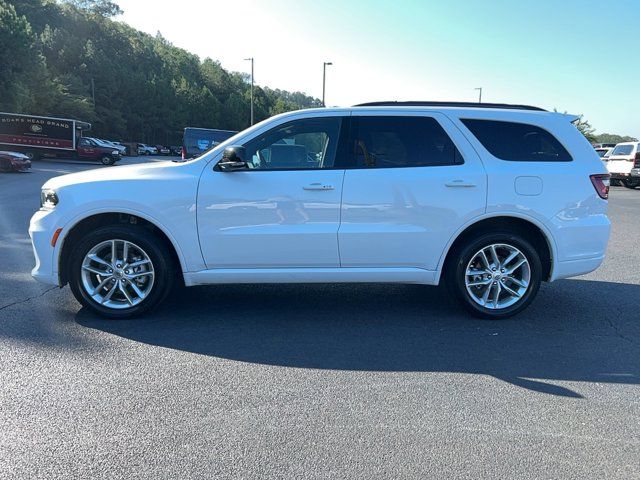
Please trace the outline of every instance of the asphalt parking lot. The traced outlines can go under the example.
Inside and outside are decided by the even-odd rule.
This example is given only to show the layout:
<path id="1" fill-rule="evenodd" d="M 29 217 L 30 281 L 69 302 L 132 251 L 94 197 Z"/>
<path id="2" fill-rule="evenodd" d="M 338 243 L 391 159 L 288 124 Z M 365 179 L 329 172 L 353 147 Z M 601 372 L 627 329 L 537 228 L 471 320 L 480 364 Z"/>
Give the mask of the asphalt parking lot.
<path id="1" fill-rule="evenodd" d="M 640 478 L 640 192 L 613 186 L 609 205 L 613 231 L 605 265 L 590 275 L 543 285 L 535 303 L 519 317 L 499 323 L 468 318 L 439 288 L 408 285 L 287 285 L 199 287 L 177 291 L 159 310 L 141 320 L 107 322 L 81 309 L 69 291 L 37 284 L 28 274 L 34 263 L 27 232 L 29 216 L 38 208 L 40 186 L 51 176 L 97 167 L 94 163 L 38 161 L 30 174 L 0 174 L 0 464 L 1 478 L 206 478 L 212 477 L 267 478 Z"/>

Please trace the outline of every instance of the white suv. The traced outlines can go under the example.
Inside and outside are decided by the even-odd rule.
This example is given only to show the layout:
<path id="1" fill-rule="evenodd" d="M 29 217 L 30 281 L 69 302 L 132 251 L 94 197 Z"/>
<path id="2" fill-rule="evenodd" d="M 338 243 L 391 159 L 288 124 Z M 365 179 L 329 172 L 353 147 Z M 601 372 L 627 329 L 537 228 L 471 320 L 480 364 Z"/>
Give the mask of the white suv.
<path id="1" fill-rule="evenodd" d="M 609 175 L 593 148 L 570 122 L 575 118 L 533 107 L 479 104 L 445 104 L 438 102 L 381 102 L 348 108 L 311 109 L 279 115 L 245 130 L 198 158 L 184 163 L 163 162 L 82 172 L 51 179 L 42 188 L 42 208 L 34 214 L 29 229 L 36 256 L 35 279 L 61 287 L 68 283 L 79 302 L 106 318 L 130 317 L 148 311 L 167 295 L 176 279 L 187 286 L 207 284 L 321 282 L 392 282 L 434 285 L 444 282 L 470 312 L 481 317 L 504 318 L 523 310 L 534 298 L 541 283 L 591 272 L 602 263 L 611 227 L 606 215 Z"/>
<path id="2" fill-rule="evenodd" d="M 632 189 L 640 185 L 640 142 L 624 142 L 616 145 L 612 152 L 608 156 L 607 168 L 611 175 L 612 180 L 620 182 L 626 187 Z"/>

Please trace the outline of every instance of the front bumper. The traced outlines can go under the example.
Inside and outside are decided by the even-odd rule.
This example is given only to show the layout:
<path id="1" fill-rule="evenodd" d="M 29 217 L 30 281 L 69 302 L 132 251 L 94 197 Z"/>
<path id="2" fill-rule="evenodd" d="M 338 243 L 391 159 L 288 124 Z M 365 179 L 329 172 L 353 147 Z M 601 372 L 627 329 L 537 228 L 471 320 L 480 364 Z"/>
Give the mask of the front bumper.
<path id="1" fill-rule="evenodd" d="M 23 160 L 21 161 L 16 161 L 12 162 L 12 169 L 17 172 L 26 172 L 30 170 L 32 165 L 30 160 Z"/>
<path id="2" fill-rule="evenodd" d="M 58 227 L 56 223 L 57 217 L 54 210 L 39 210 L 31 217 L 29 228 L 29 233 L 34 251 L 35 261 L 35 265 L 30 274 L 37 280 L 46 284 L 60 286 L 60 282 L 58 272 L 58 266 L 55 260 L 55 248 L 51 245 L 51 241 L 53 234 Z"/>

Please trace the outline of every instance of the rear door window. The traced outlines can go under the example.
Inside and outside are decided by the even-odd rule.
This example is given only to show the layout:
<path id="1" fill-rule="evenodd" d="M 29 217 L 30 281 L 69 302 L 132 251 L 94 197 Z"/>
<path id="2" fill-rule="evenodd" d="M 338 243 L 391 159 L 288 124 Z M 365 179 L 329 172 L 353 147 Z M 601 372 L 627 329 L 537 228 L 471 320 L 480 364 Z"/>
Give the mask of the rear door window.
<path id="1" fill-rule="evenodd" d="M 438 166 L 454 165 L 463 163 L 462 156 L 448 135 L 439 123 L 433 117 L 409 116 L 357 116 L 352 118 L 353 137 L 351 142 L 355 158 L 355 168 L 384 168 Z"/>
<path id="2" fill-rule="evenodd" d="M 502 160 L 531 162 L 572 161 L 572 157 L 560 142 L 548 131 L 534 125 L 520 123 L 490 120 L 462 119 L 461 121 L 492 155 Z"/>

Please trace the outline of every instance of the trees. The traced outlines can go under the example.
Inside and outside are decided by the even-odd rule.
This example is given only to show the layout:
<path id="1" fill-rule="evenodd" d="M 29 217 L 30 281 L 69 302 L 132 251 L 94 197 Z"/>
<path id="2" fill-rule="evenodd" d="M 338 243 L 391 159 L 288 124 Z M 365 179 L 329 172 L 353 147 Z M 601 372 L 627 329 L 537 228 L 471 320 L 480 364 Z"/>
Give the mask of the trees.
<path id="1" fill-rule="evenodd" d="M 616 135 L 616 134 L 603 133 L 596 135 L 596 143 L 614 143 L 631 142 L 638 141 L 636 137 Z"/>
<path id="2" fill-rule="evenodd" d="M 68 0 L 63 3 L 49 0 L 0 0 L 0 63 L 3 73 L 0 77 L 0 109 L 14 112 L 77 118 L 93 123 L 93 136 L 150 143 L 179 143 L 184 126 L 241 130 L 250 124 L 249 84 L 247 75 L 226 71 L 218 62 L 207 58 L 202 61 L 195 55 L 174 46 L 159 34 L 151 36 L 110 18 L 121 11 L 116 4 L 107 0 Z M 284 111 L 320 105 L 320 101 L 304 94 L 257 87 L 255 91 L 256 121 Z"/>
<path id="3" fill-rule="evenodd" d="M 639 141 L 635 137 L 627 136 L 623 136 L 615 134 L 604 133 L 596 135 L 595 130 L 587 120 L 581 115 L 574 123 L 576 127 L 585 137 L 590 143 L 617 143 Z M 558 112 L 558 110 L 554 108 L 554 112 Z"/>
<path id="4" fill-rule="evenodd" d="M 579 131 L 584 135 L 589 142 L 593 143 L 596 141 L 595 130 L 588 121 L 584 119 L 582 115 L 581 115 L 578 120 L 573 123 Z"/>
<path id="5" fill-rule="evenodd" d="M 0 45 L 0 63 L 2 70 L 0 77 L 0 109 L 7 110 L 25 110 L 33 107 L 41 97 L 41 87 L 38 82 L 46 79 L 46 72 L 44 60 L 35 46 L 36 37 L 25 17 L 18 15 L 13 5 L 9 4 L 3 0 L 0 0 Z"/>

